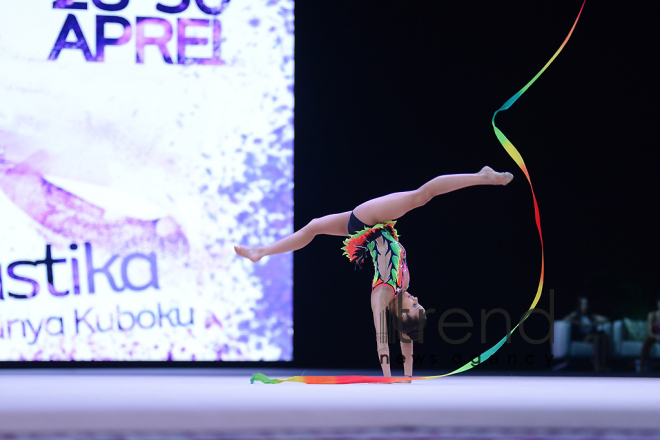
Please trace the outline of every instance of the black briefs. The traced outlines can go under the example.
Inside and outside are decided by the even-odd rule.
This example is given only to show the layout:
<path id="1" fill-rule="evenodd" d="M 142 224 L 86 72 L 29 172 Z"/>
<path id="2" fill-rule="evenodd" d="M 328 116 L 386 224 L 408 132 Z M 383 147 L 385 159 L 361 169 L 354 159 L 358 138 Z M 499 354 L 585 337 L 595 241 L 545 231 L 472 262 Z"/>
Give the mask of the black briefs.
<path id="1" fill-rule="evenodd" d="M 349 235 L 352 235 L 366 228 L 371 226 L 365 224 L 361 221 L 351 212 L 350 217 L 348 223 L 348 231 Z"/>

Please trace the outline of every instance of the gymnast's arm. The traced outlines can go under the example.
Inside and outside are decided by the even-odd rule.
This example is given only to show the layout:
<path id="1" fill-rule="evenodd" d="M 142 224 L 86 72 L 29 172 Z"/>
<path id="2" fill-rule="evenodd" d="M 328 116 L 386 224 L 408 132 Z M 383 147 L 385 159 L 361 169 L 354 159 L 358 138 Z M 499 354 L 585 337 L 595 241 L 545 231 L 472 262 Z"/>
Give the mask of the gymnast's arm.
<path id="1" fill-rule="evenodd" d="M 401 351 L 404 358 L 404 374 L 407 376 L 412 376 L 413 372 L 413 343 L 408 337 L 405 333 L 401 333 L 403 337 L 400 344 L 401 346 Z M 411 383 L 411 381 L 406 381 L 405 383 Z"/>
<path id="2" fill-rule="evenodd" d="M 388 342 L 387 319 L 387 299 L 380 289 L 377 289 L 372 292 L 371 299 L 371 303 L 376 334 L 378 359 L 385 377 L 391 377 L 390 362 L 390 355 Z"/>

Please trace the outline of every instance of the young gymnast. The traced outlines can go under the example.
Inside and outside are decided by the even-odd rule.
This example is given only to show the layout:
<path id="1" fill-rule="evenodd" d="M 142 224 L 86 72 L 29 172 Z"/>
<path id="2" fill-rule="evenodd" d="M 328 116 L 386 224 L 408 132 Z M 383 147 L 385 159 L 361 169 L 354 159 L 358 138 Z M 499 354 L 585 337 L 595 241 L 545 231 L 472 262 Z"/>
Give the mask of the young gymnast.
<path id="1" fill-rule="evenodd" d="M 393 193 L 364 202 L 351 211 L 329 215 L 314 219 L 301 229 L 275 243 L 264 246 L 233 246 L 237 254 L 257 263 L 264 256 L 283 253 L 300 249 L 310 243 L 317 234 L 348 236 L 344 243 L 345 253 L 353 263 L 362 264 L 368 252 L 373 261 L 375 273 L 372 284 L 371 303 L 377 339 L 377 349 L 381 366 L 385 377 L 391 377 L 387 334 L 386 309 L 390 312 L 394 324 L 400 333 L 402 355 L 405 359 L 404 370 L 406 376 L 412 376 L 412 341 L 419 340 L 419 329 L 425 310 L 408 291 L 409 277 L 405 250 L 399 241 L 394 225 L 396 220 L 411 210 L 424 205 L 436 196 L 470 186 L 483 185 L 506 185 L 514 178 L 510 172 L 499 173 L 486 166 L 479 173 L 444 175 L 434 178 L 416 190 Z"/>

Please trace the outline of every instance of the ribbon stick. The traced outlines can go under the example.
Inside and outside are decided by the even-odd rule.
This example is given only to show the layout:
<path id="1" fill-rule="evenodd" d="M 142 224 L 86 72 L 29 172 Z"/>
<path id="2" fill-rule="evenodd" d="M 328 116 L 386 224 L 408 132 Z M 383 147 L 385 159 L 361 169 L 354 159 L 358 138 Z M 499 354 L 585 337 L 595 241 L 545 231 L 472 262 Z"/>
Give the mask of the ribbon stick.
<path id="1" fill-rule="evenodd" d="M 496 136 L 506 151 L 513 159 L 525 175 L 529 183 L 533 199 L 536 226 L 538 230 L 541 246 L 541 272 L 536 295 L 529 309 L 515 327 L 495 345 L 456 370 L 441 375 L 420 377 L 399 377 L 353 376 L 297 376 L 285 379 L 271 379 L 260 373 L 254 374 L 251 378 L 251 383 L 258 381 L 269 384 L 278 384 L 284 382 L 296 382 L 310 384 L 345 384 L 368 383 L 394 383 L 412 380 L 423 380 L 440 378 L 469 370 L 490 358 L 506 341 L 511 335 L 527 318 L 532 312 L 541 297 L 544 279 L 544 252 L 543 241 L 538 203 L 535 195 L 528 170 L 519 152 L 495 124 L 496 115 L 501 111 L 508 110 L 540 76 L 556 58 L 568 42 L 578 22 L 586 0 L 584 0 L 573 26 L 561 46 L 541 70 L 524 87 L 501 106 L 493 115 L 491 122 Z"/>

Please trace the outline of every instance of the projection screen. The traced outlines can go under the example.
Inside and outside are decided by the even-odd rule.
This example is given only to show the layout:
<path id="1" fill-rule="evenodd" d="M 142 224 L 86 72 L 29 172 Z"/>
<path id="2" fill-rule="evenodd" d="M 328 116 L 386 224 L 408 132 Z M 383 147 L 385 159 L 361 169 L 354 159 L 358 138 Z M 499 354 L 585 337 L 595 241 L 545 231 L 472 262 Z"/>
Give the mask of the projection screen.
<path id="1" fill-rule="evenodd" d="M 275 361 L 292 359 L 292 254 L 271 256 L 255 264 L 234 254 L 234 244 L 267 244 L 292 232 L 293 209 L 294 9 L 293 0 L 113 0 L 58 1 L 16 0 L 0 2 L 0 361 L 95 360 Z"/>

